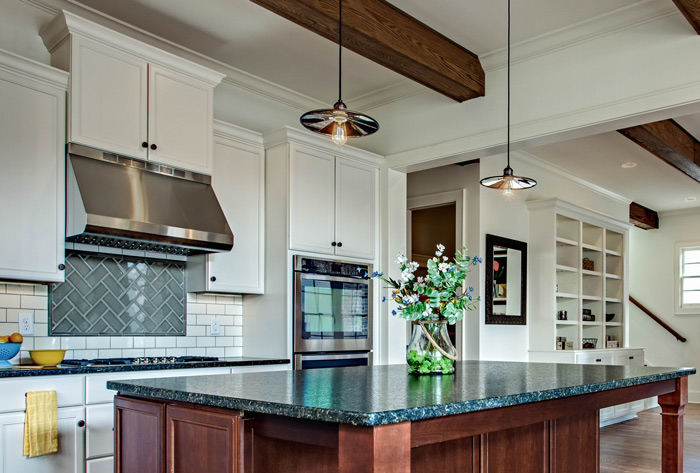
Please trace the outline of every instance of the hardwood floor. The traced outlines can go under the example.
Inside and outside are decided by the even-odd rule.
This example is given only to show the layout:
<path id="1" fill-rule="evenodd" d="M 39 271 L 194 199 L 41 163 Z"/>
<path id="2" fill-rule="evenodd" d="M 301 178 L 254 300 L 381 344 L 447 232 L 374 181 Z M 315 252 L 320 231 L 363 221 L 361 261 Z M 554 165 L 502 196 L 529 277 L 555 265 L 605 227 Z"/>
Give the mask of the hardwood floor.
<path id="1" fill-rule="evenodd" d="M 638 418 L 618 424 L 611 425 L 600 430 L 600 473 L 657 473 L 661 471 L 661 422 L 660 407 L 646 411 L 640 412 Z M 700 472 L 700 404 L 688 404 L 685 409 L 684 424 L 684 472 Z"/>

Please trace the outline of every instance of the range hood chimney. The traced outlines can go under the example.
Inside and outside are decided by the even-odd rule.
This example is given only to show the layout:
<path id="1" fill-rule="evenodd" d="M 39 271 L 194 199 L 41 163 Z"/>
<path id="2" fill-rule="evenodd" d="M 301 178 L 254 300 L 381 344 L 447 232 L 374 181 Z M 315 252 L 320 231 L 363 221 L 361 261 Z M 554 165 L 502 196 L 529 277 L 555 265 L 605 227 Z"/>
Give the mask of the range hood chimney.
<path id="1" fill-rule="evenodd" d="M 142 251 L 149 251 L 189 256 L 204 253 L 229 251 L 233 246 L 233 235 L 211 186 L 211 177 L 129 158 L 71 143 L 68 147 L 67 180 L 66 241 Z"/>

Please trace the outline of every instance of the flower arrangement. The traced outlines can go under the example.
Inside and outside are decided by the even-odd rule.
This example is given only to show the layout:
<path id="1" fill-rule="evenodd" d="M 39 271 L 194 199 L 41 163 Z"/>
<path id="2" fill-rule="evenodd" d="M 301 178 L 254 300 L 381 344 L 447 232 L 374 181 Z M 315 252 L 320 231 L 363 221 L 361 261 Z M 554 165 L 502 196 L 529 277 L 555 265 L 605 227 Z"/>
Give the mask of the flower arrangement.
<path id="1" fill-rule="evenodd" d="M 430 320 L 445 320 L 452 325 L 464 317 L 464 310 L 474 310 L 479 299 L 472 296 L 473 286 L 462 292 L 462 285 L 471 267 L 484 261 L 477 256 L 471 257 L 466 254 L 466 248 L 462 247 L 462 252 L 457 252 L 452 262 L 443 254 L 445 249 L 444 245 L 438 244 L 435 256 L 429 259 L 427 263 L 428 274 L 424 277 L 416 277 L 414 273 L 419 267 L 418 263 L 414 261 L 409 262 L 406 256 L 401 253 L 396 258 L 401 270 L 400 280 L 384 277 L 382 273 L 374 272 L 371 277 L 377 277 L 388 283 L 393 288 L 392 297 L 399 305 L 398 309 L 392 311 L 393 314 L 411 321 Z"/>
<path id="2" fill-rule="evenodd" d="M 478 256 L 470 257 L 466 255 L 466 248 L 462 248 L 462 252 L 457 252 L 452 263 L 444 254 L 445 247 L 438 243 L 435 255 L 427 261 L 427 277 L 416 277 L 415 272 L 419 266 L 415 261 L 409 262 L 406 256 L 400 253 L 397 260 L 401 270 L 400 280 L 384 277 L 382 273 L 374 272 L 371 277 L 381 279 L 393 287 L 392 297 L 399 305 L 398 309 L 392 310 L 392 314 L 412 321 L 414 327 L 412 337 L 407 348 L 407 361 L 410 374 L 450 374 L 455 372 L 454 361 L 458 358 L 457 351 L 452 344 L 447 333 L 446 324 L 453 324 L 462 319 L 464 315 L 464 310 L 474 310 L 479 299 L 472 296 L 473 287 L 462 290 L 462 285 L 471 267 L 483 261 Z"/>

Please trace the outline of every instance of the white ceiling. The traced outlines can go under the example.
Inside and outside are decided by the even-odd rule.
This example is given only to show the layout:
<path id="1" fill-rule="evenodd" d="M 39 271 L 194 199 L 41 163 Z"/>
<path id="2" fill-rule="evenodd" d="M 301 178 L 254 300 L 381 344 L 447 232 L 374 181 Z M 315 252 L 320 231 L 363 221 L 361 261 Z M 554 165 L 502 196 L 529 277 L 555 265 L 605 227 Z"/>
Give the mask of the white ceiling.
<path id="1" fill-rule="evenodd" d="M 286 20 L 247 0 L 203 0 L 196 2 L 185 0 L 73 0 L 81 4 L 253 75 L 330 105 L 337 99 L 337 45 Z M 525 150 L 532 154 L 566 169 L 584 179 L 658 211 L 700 206 L 700 185 L 616 133 L 601 135 Z M 506 45 L 506 2 L 489 0 L 389 0 L 396 6 L 483 58 L 501 51 Z M 521 0 L 512 3 L 512 44 L 524 43 L 550 33 L 650 2 L 668 2 L 672 0 L 592 0 L 563 2 L 559 0 Z M 360 98 L 382 89 L 390 89 L 411 81 L 348 50 L 343 55 L 343 98 L 352 107 L 352 98 Z M 700 138 L 700 115 L 678 118 L 679 124 Z M 639 164 L 636 168 L 624 170 L 619 167 L 621 161 L 633 161 Z M 445 101 L 444 97 L 432 92 L 432 100 Z M 697 196 L 698 202 L 685 202 L 687 196 Z"/>

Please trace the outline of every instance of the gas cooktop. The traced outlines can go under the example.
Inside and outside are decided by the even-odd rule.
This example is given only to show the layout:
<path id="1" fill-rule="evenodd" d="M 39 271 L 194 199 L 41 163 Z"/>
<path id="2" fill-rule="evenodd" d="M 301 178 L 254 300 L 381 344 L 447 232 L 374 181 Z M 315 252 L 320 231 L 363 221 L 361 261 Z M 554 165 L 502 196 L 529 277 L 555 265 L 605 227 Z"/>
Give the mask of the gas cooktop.
<path id="1" fill-rule="evenodd" d="M 138 365 L 161 364 L 169 364 L 195 362 L 205 362 L 218 361 L 218 357 L 196 356 L 181 356 L 177 357 L 172 356 L 168 357 L 147 357 L 125 358 L 101 358 L 86 360 L 88 359 L 68 359 L 61 362 L 62 365 L 82 366 L 100 366 L 123 365 Z"/>

